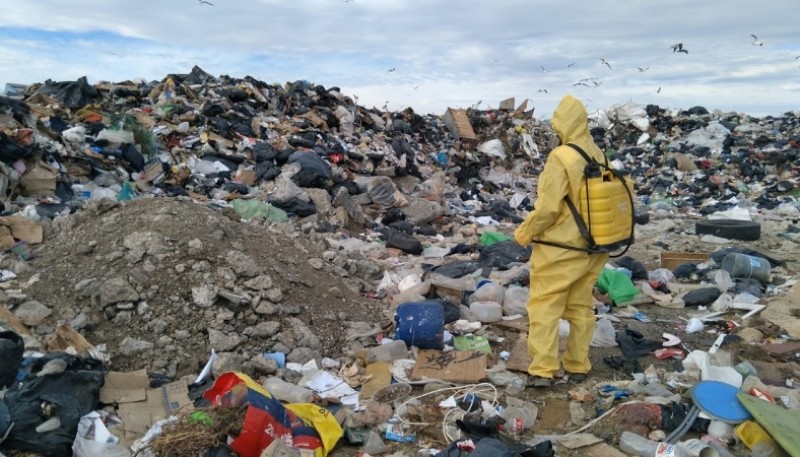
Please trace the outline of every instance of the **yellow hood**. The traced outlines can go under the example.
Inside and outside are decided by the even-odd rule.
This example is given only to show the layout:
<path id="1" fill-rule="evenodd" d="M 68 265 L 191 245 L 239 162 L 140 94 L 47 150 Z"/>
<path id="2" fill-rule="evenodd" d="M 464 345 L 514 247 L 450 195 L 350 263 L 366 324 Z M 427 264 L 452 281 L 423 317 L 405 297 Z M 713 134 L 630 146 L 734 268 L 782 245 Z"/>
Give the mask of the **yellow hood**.
<path id="1" fill-rule="evenodd" d="M 557 134 L 562 144 L 574 143 L 589 137 L 588 122 L 588 114 L 583 103 L 571 95 L 567 94 L 563 98 L 554 112 L 551 124 L 554 130 Z"/>

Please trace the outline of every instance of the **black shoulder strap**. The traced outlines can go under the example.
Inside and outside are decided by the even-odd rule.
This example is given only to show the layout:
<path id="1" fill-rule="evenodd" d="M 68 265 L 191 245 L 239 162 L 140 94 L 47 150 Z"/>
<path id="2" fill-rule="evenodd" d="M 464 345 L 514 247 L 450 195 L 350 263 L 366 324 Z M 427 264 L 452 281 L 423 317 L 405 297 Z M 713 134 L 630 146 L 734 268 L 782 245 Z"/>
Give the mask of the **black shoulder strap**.
<path id="1" fill-rule="evenodd" d="M 588 155 L 582 148 L 575 144 L 571 143 L 570 143 L 566 145 L 577 151 L 584 159 L 587 163 L 596 163 L 596 160 L 595 160 Z M 608 159 L 603 152 L 605 163 L 606 168 L 608 168 Z"/>
<path id="2" fill-rule="evenodd" d="M 574 204 L 568 196 L 564 199 L 575 221 L 581 235 L 587 242 L 590 249 L 594 249 L 596 245 L 590 230 L 583 219 L 580 213 Z"/>

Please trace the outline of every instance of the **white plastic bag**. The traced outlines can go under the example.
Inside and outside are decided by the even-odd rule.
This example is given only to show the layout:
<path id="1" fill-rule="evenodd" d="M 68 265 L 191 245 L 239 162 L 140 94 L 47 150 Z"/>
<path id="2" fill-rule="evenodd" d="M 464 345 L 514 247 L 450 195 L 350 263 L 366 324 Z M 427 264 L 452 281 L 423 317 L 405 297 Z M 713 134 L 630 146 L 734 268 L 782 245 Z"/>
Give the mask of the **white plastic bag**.
<path id="1" fill-rule="evenodd" d="M 616 333 L 612 323 L 607 319 L 599 319 L 596 324 L 593 336 L 590 345 L 592 347 L 614 347 L 618 345 L 615 339 Z"/>
<path id="2" fill-rule="evenodd" d="M 128 449 L 118 444 L 120 440 L 110 432 L 105 424 L 110 423 L 120 424 L 119 419 L 104 411 L 94 411 L 82 417 L 78 425 L 78 430 L 73 445 L 73 452 L 75 457 L 130 457 L 131 454 Z"/>
<path id="3" fill-rule="evenodd" d="M 527 304 L 529 293 L 529 288 L 513 285 L 505 290 L 503 301 L 503 312 L 505 316 L 520 315 L 527 316 Z"/>
<path id="4" fill-rule="evenodd" d="M 497 157 L 501 159 L 506 159 L 506 153 L 501 140 L 497 139 L 493 139 L 481 144 L 477 148 L 477 150 L 487 155 Z"/>

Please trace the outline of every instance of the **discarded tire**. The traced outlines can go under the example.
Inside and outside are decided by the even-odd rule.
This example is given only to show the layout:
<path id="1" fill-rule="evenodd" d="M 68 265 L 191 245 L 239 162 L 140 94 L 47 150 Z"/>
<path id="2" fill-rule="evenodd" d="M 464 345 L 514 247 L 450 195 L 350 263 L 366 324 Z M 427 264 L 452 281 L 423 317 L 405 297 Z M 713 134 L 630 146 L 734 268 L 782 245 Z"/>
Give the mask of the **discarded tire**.
<path id="1" fill-rule="evenodd" d="M 727 239 L 732 239 L 746 241 L 754 241 L 760 238 L 761 227 L 759 223 L 750 221 L 734 220 L 707 220 L 696 222 L 695 234 L 700 235 L 711 235 Z"/>

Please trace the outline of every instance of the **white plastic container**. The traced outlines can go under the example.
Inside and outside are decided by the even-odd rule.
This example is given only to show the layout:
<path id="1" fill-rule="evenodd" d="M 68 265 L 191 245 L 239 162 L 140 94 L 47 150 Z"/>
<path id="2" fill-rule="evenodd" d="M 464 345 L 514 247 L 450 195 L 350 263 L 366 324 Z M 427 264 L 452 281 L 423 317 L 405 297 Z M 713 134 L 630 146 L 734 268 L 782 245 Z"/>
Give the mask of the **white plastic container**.
<path id="1" fill-rule="evenodd" d="M 313 401 L 314 396 L 314 392 L 310 390 L 285 381 L 276 377 L 270 377 L 263 383 L 263 387 L 272 395 L 279 400 L 289 403 L 309 403 Z"/>
<path id="2" fill-rule="evenodd" d="M 502 307 L 500 304 L 493 302 L 473 302 L 469 307 L 471 312 L 478 321 L 485 323 L 497 322 L 501 320 L 503 315 Z"/>
<path id="3" fill-rule="evenodd" d="M 384 362 L 391 362 L 395 360 L 408 358 L 408 349 L 405 342 L 402 340 L 394 340 L 390 342 L 376 347 L 369 348 L 367 352 L 367 363 Z"/>
<path id="4" fill-rule="evenodd" d="M 490 281 L 486 281 L 476 289 L 470 298 L 470 303 L 475 302 L 492 302 L 502 304 L 504 300 L 505 288 L 501 285 Z"/>

